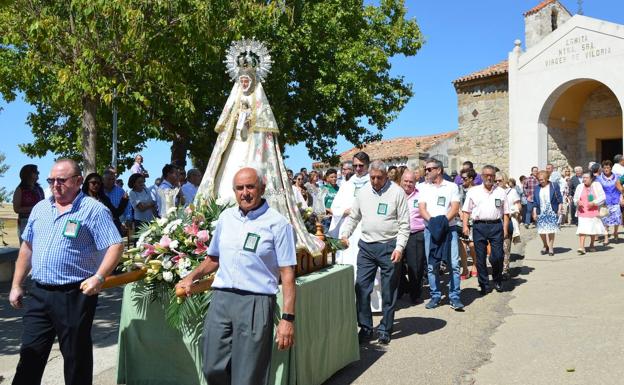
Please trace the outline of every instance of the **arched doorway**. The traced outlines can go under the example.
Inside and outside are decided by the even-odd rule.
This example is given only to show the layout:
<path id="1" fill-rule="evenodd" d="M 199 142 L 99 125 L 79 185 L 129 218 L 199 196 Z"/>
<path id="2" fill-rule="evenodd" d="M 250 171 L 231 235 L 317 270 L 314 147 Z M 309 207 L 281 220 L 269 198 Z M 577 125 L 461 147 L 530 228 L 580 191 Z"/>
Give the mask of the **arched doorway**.
<path id="1" fill-rule="evenodd" d="M 587 168 L 590 161 L 612 160 L 616 154 L 622 154 L 623 146 L 623 128 L 621 104 L 611 89 L 601 82 L 591 79 L 575 79 L 560 86 L 549 96 L 540 113 L 539 132 L 541 146 L 540 150 L 547 161 L 560 168 L 567 167 L 571 168 L 578 165 Z"/>

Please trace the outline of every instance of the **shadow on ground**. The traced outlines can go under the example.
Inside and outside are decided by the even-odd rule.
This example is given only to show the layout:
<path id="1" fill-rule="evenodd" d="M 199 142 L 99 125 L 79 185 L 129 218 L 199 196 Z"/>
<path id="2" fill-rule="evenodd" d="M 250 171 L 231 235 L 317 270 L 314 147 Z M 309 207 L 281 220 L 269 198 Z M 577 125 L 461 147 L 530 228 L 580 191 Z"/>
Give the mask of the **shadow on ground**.
<path id="1" fill-rule="evenodd" d="M 93 341 L 95 347 L 105 347 L 117 344 L 118 331 L 123 289 L 119 288 L 114 288 L 101 293 L 99 299 L 92 331 Z M 0 286 L 0 322 L 2 326 L 0 329 L 0 355 L 7 355 L 18 354 L 21 345 L 22 323 L 22 317 L 24 313 L 24 309 L 15 309 L 10 306 L 8 299 L 10 288 L 10 283 L 2 283 Z M 28 291 L 24 300 L 25 304 L 28 300 Z M 31 283 L 27 282 L 26 287 L 30 287 Z"/>

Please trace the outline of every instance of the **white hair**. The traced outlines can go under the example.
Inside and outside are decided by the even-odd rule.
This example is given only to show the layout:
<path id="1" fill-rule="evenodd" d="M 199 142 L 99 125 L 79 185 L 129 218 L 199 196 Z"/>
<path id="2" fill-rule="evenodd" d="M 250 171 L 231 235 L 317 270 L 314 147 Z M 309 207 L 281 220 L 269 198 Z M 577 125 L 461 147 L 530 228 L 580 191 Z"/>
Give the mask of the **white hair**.
<path id="1" fill-rule="evenodd" d="M 383 161 L 379 160 L 375 160 L 371 162 L 369 166 L 369 172 L 373 170 L 383 171 L 381 172 L 386 173 L 387 173 L 387 167 L 385 163 Z"/>
<path id="2" fill-rule="evenodd" d="M 257 184 L 260 186 L 264 186 L 266 185 L 264 177 L 264 173 L 263 173 L 261 168 L 251 165 L 239 169 L 235 175 L 243 169 L 253 169 L 255 172 L 257 176 Z M 232 180 L 232 187 L 235 188 L 235 187 L 234 177 Z"/>

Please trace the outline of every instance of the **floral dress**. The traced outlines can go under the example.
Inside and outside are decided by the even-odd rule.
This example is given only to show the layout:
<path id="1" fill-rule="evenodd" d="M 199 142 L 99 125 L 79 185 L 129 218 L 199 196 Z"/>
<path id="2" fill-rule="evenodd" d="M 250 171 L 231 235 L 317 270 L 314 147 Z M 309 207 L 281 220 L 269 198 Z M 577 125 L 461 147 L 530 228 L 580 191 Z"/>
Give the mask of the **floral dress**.
<path id="1" fill-rule="evenodd" d="M 539 197 L 540 201 L 540 213 L 537 218 L 537 228 L 538 234 L 548 234 L 555 233 L 559 231 L 558 217 L 557 213 L 553 211 L 550 199 L 550 188 L 552 188 L 552 183 L 550 183 L 546 186 L 541 188 Z"/>
<path id="2" fill-rule="evenodd" d="M 605 226 L 609 226 L 620 225 L 622 220 L 622 216 L 619 203 L 620 193 L 616 186 L 616 183 L 618 176 L 612 173 L 608 178 L 604 173 L 597 177 L 597 180 L 602 186 L 606 196 L 606 205 L 609 211 L 609 215 L 603 218 L 602 221 Z"/>

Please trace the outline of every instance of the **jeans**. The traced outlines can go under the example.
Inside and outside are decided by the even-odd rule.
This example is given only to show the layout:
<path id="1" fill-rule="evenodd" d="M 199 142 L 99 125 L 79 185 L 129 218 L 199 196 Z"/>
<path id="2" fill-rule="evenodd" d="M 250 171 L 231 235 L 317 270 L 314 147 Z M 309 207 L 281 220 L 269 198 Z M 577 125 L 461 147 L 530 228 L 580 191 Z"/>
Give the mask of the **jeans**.
<path id="1" fill-rule="evenodd" d="M 450 230 L 452 233 L 450 261 L 446 261 L 448 266 L 451 268 L 451 275 L 449 281 L 449 298 L 452 300 L 460 300 L 460 263 L 458 239 L 458 235 L 455 230 L 455 226 L 451 226 L 452 230 Z M 427 270 L 430 289 L 430 293 L 431 299 L 441 299 L 441 294 L 439 278 L 439 262 L 433 262 L 433 265 L 429 258 L 431 239 L 431 234 L 427 227 L 425 230 L 425 250 L 427 258 Z"/>
<path id="2" fill-rule="evenodd" d="M 378 332 L 391 334 L 394 320 L 395 306 L 398 293 L 398 289 L 399 275 L 401 267 L 400 263 L 394 264 L 391 260 L 391 255 L 395 248 L 396 242 L 391 242 L 385 243 L 377 242 L 367 243 L 361 240 L 358 242 L 359 250 L 357 258 L 357 272 L 355 289 L 356 293 L 356 302 L 358 323 L 361 328 L 371 330 L 373 329 L 373 324 L 372 313 L 370 303 L 370 297 L 373 290 L 374 281 L 378 266 L 381 272 L 382 300 L 382 319 L 378 327 Z"/>
<path id="3" fill-rule="evenodd" d="M 533 208 L 537 206 L 534 204 L 536 203 L 528 201 L 526 206 L 526 210 L 524 224 L 526 224 L 528 225 L 532 223 L 532 218 Z"/>

